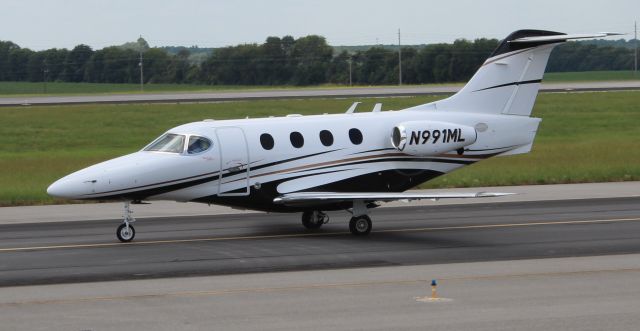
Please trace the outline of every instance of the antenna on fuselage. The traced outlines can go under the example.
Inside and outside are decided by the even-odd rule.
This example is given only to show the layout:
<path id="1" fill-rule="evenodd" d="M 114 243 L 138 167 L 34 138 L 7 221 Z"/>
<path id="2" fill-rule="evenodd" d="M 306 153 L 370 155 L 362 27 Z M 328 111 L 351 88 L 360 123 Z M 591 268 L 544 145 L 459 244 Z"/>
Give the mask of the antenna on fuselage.
<path id="1" fill-rule="evenodd" d="M 346 112 L 347 114 L 354 113 L 357 107 L 361 102 L 354 102 L 349 108 Z"/>

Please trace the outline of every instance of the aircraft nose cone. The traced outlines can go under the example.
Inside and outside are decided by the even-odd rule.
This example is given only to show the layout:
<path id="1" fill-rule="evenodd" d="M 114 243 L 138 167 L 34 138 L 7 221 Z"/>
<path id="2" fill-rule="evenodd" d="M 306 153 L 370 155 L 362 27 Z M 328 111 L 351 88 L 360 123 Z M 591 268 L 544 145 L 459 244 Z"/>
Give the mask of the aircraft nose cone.
<path id="1" fill-rule="evenodd" d="M 68 198 L 70 194 L 70 190 L 67 184 L 66 186 L 65 183 L 60 180 L 58 180 L 50 185 L 47 189 L 47 194 L 54 197 L 63 198 Z"/>
<path id="2" fill-rule="evenodd" d="M 75 199 L 79 198 L 84 194 L 88 193 L 86 188 L 82 184 L 82 182 L 74 178 L 65 177 L 57 181 L 50 185 L 47 189 L 48 194 L 54 197 L 71 199 Z"/>

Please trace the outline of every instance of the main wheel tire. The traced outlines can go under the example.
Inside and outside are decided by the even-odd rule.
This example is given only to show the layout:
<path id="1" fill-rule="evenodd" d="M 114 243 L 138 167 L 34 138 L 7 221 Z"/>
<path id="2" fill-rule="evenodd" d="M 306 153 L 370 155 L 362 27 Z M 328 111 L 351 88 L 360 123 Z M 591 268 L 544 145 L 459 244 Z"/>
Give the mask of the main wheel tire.
<path id="1" fill-rule="evenodd" d="M 133 226 L 130 224 L 127 228 L 126 224 L 121 224 L 117 229 L 116 234 L 117 238 L 122 242 L 128 242 L 132 241 L 135 237 L 135 230 Z"/>
<path id="2" fill-rule="evenodd" d="M 302 213 L 302 223 L 304 227 L 311 230 L 318 229 L 325 223 L 322 221 L 317 219 L 317 211 L 307 211 Z"/>
<path id="3" fill-rule="evenodd" d="M 351 219 L 349 225 L 350 230 L 353 235 L 366 235 L 370 233 L 372 229 L 372 221 L 368 216 L 364 215 L 363 216 L 353 217 Z"/>

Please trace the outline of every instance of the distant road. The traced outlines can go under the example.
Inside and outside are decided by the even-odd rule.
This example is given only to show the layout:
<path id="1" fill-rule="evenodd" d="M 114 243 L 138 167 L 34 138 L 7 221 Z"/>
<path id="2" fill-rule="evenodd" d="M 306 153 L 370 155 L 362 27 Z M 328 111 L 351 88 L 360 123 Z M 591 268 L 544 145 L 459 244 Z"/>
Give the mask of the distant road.
<path id="1" fill-rule="evenodd" d="M 0 106 L 41 105 L 97 104 L 102 103 L 114 104 L 119 103 L 162 103 L 195 102 L 231 101 L 244 100 L 312 98 L 363 97 L 383 97 L 451 94 L 458 91 L 463 85 L 441 85 L 435 86 L 381 87 L 317 89 L 261 90 L 236 92 L 232 91 L 218 92 L 190 92 L 135 94 L 120 94 L 73 96 L 53 96 L 41 97 L 37 96 L 17 97 L 0 97 Z M 577 91 L 606 91 L 629 90 L 640 90 L 640 81 L 576 82 L 554 83 L 546 83 L 542 85 L 541 91 L 550 92 Z"/>

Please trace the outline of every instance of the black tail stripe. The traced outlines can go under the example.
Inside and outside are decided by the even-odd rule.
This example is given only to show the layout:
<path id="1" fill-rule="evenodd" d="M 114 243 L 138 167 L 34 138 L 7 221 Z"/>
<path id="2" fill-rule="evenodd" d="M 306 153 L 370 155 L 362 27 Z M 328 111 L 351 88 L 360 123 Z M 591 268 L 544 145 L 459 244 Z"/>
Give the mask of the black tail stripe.
<path id="1" fill-rule="evenodd" d="M 492 89 L 509 86 L 516 85 L 524 85 L 528 84 L 541 83 L 542 81 L 542 79 L 537 79 L 535 80 L 524 81 L 514 82 L 508 83 L 494 86 L 474 91 L 475 92 L 483 91 L 487 90 Z"/>

